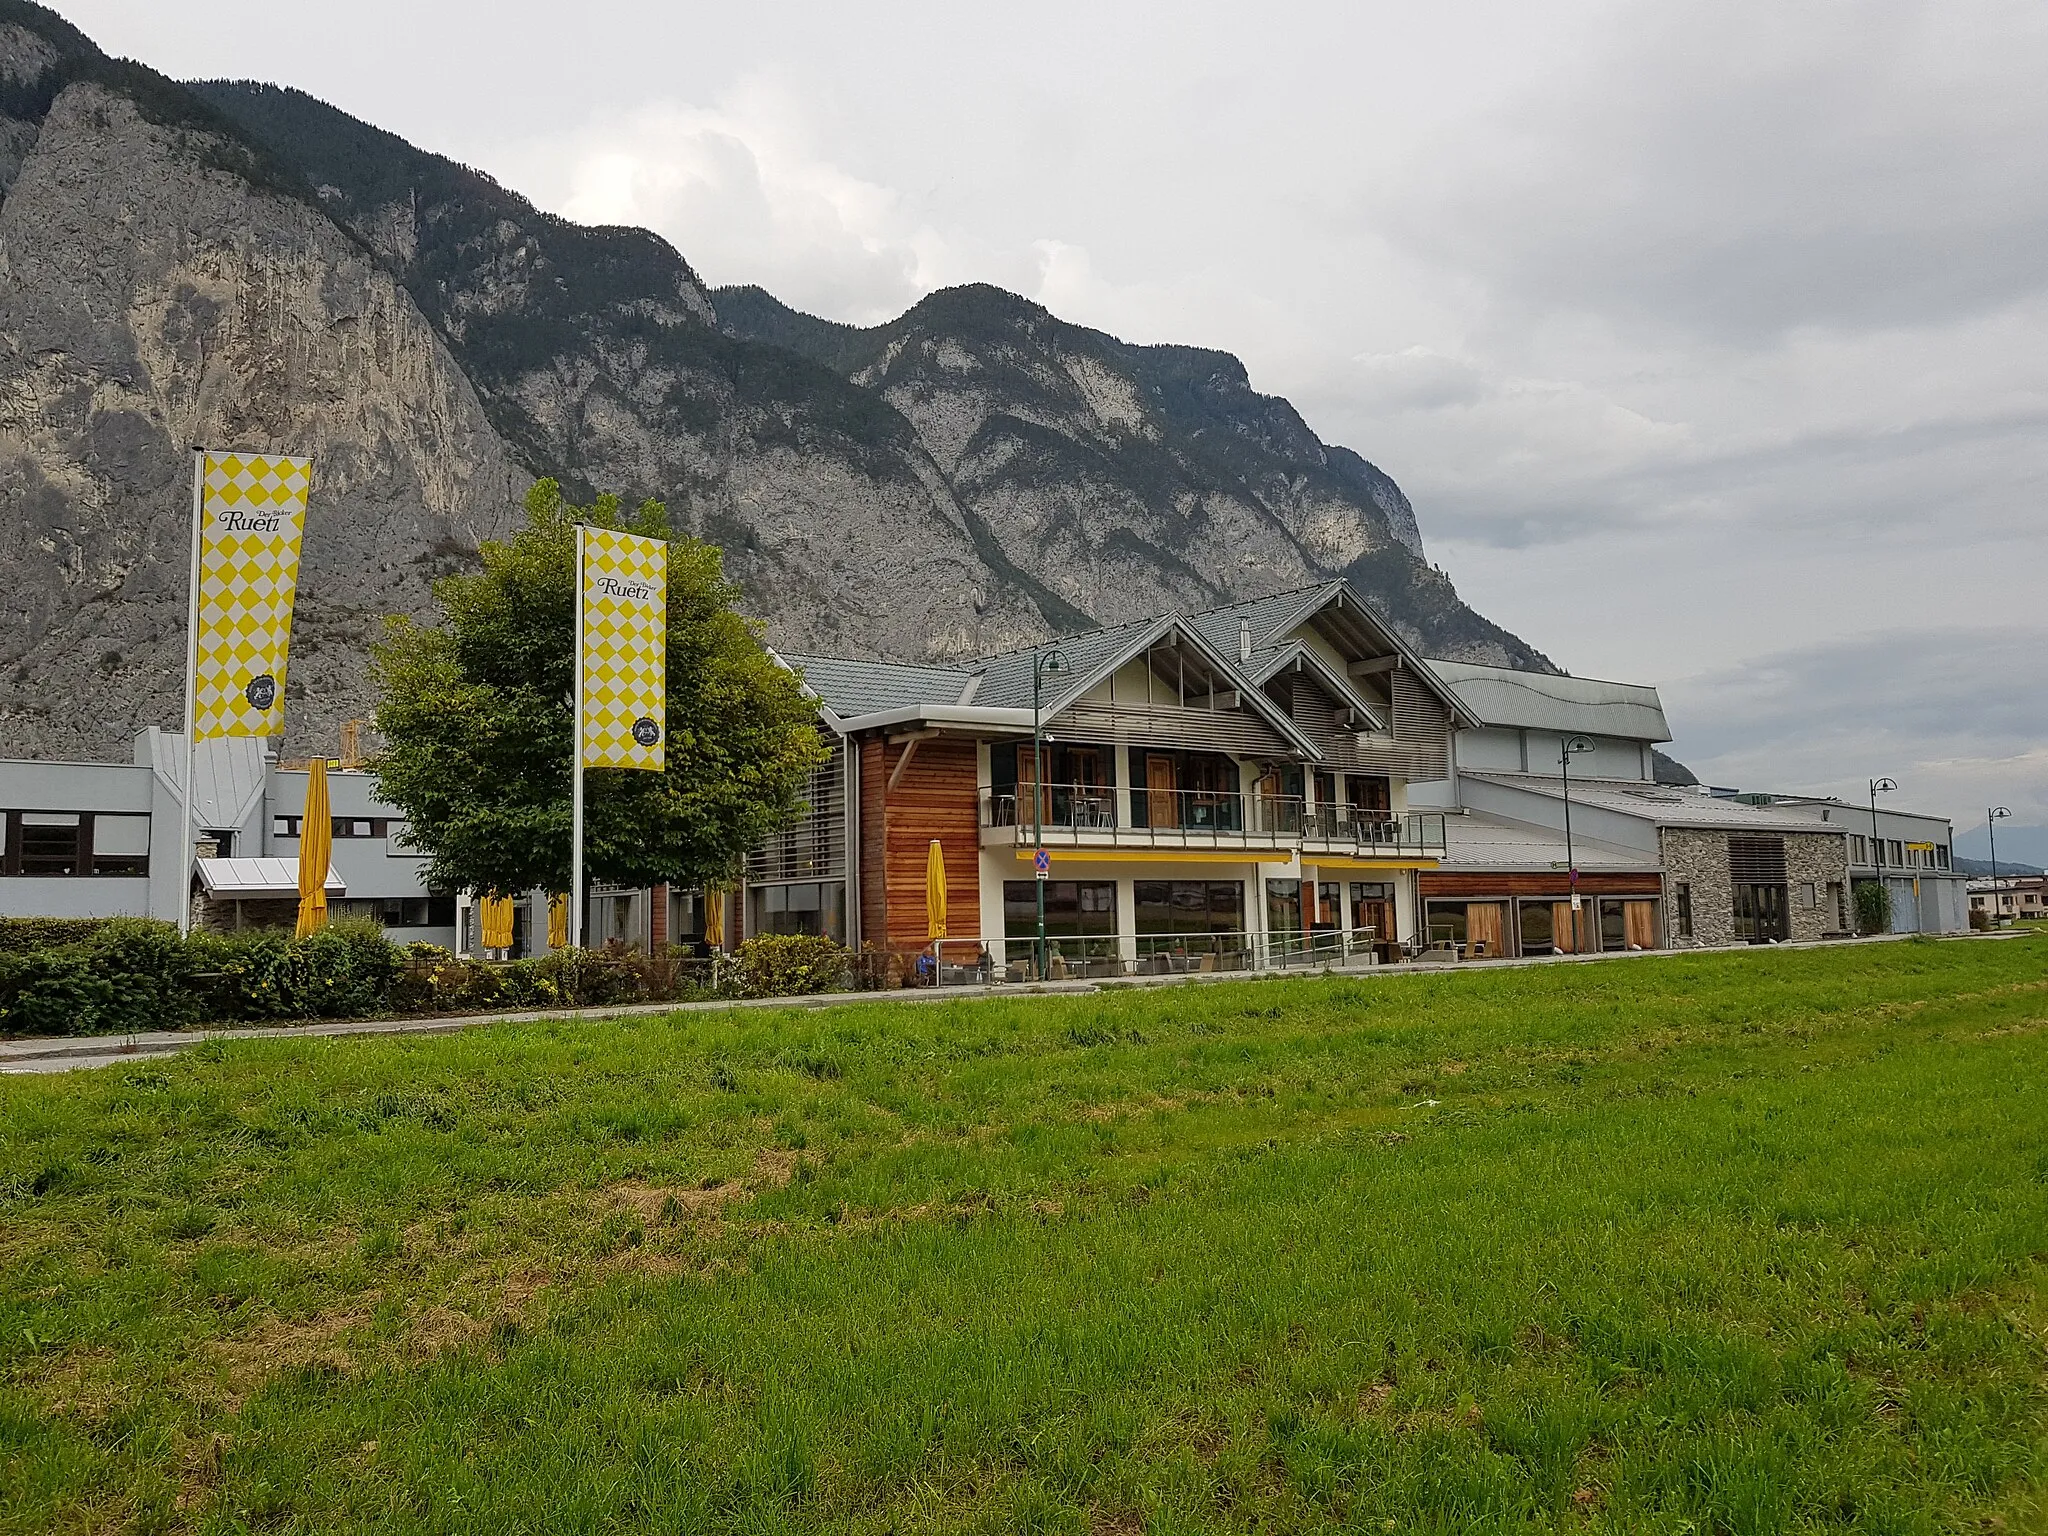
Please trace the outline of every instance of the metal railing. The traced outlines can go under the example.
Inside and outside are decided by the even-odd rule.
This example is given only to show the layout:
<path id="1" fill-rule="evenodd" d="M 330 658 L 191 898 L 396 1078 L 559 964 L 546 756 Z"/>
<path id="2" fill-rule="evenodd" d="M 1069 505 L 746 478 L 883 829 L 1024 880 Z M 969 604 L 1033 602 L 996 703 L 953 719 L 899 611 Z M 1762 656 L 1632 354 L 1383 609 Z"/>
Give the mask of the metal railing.
<path id="1" fill-rule="evenodd" d="M 1232 932 L 1048 935 L 1043 969 L 1037 959 L 1037 941 L 1031 937 L 939 939 L 930 942 L 916 958 L 912 978 L 915 985 L 942 986 L 1022 984 L 1374 964 L 1399 957 L 1369 929 L 1261 934 Z"/>
<path id="2" fill-rule="evenodd" d="M 1172 790 L 1050 783 L 1041 789 L 1035 811 L 1029 787 L 982 792 L 980 822 L 983 829 L 1013 830 L 1022 844 L 1039 826 L 1057 843 L 1080 842 L 1161 846 L 1303 841 L 1363 850 L 1441 855 L 1445 846 L 1445 817 L 1440 813 L 1410 813 L 1401 817 L 1339 805 L 1308 805 L 1302 798 L 1258 795 L 1224 790 Z"/>

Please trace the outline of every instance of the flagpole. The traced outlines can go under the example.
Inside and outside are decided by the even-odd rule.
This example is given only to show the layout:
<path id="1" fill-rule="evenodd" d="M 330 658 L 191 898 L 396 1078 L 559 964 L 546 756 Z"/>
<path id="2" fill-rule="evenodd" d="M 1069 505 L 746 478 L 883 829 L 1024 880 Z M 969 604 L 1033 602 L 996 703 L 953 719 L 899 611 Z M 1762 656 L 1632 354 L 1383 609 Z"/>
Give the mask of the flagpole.
<path id="1" fill-rule="evenodd" d="M 570 890 L 568 894 L 569 914 L 568 936 L 570 948 L 583 948 L 584 764 L 582 749 L 582 730 L 584 706 L 583 654 L 585 617 L 584 602 L 585 525 L 578 523 L 575 528 L 575 617 L 572 665 L 574 669 L 572 741 L 572 860 Z"/>
<path id="2" fill-rule="evenodd" d="M 205 450 L 193 448 L 192 530 L 190 547 L 184 725 L 184 766 L 179 853 L 179 928 L 181 936 L 189 936 L 191 925 L 191 879 L 193 864 L 193 807 L 195 754 L 197 630 L 199 611 L 204 468 Z"/>

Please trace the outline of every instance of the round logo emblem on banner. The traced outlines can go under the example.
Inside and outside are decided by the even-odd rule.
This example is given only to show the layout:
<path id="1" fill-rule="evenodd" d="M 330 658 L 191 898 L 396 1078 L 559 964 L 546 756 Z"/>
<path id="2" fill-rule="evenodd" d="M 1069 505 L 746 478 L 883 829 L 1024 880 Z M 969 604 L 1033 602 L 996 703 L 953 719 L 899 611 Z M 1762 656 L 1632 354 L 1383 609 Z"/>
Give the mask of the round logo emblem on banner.
<path id="1" fill-rule="evenodd" d="M 275 702 L 277 690 L 274 678 L 267 674 L 254 677 L 246 686 L 244 692 L 247 701 L 254 709 L 268 711 Z"/>
<path id="2" fill-rule="evenodd" d="M 637 743 L 644 747 L 653 747 L 660 739 L 660 727 L 651 717 L 642 717 L 635 722 L 632 728 L 632 736 Z"/>

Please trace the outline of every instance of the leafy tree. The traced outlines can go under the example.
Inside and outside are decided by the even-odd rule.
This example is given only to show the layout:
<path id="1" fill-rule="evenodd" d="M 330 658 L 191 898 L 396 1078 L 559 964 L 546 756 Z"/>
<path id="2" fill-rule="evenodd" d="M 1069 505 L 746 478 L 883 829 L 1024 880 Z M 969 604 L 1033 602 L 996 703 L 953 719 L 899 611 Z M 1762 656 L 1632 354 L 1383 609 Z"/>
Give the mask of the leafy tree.
<path id="1" fill-rule="evenodd" d="M 584 509 L 568 504 L 555 481 L 543 479 L 525 497 L 529 524 L 508 542 L 484 545 L 482 572 L 445 578 L 434 587 L 445 622 L 433 628 L 394 618 L 372 655 L 381 695 L 375 723 L 387 743 L 375 766 L 380 795 L 406 813 L 412 839 L 429 856 L 428 885 L 506 895 L 536 888 L 566 890 L 570 865 L 575 526 L 577 522 L 668 538 L 666 771 L 586 769 L 586 878 L 630 886 L 713 881 L 728 876 L 744 851 L 800 812 L 803 780 L 823 756 L 812 707 L 794 677 L 767 657 L 754 628 L 733 609 L 738 589 L 724 577 L 718 548 L 671 532 L 663 505 L 650 500 L 629 516 L 610 494 Z"/>

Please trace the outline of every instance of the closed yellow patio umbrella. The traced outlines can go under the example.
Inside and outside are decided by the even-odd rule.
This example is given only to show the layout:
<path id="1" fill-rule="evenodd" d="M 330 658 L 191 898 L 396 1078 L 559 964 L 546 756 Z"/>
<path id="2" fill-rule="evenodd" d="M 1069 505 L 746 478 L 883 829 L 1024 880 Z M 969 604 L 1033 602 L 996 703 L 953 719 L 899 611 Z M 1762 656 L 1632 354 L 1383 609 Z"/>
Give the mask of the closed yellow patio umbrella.
<path id="1" fill-rule="evenodd" d="M 928 939 L 935 940 L 946 938 L 948 914 L 945 862 L 941 842 L 937 839 L 931 839 L 928 850 L 926 877 L 926 896 Z"/>
<path id="2" fill-rule="evenodd" d="M 298 866 L 299 904 L 295 936 L 305 938 L 325 927 L 328 920 L 325 886 L 332 852 L 332 818 L 325 759 L 312 760 L 300 830 Z"/>
<path id="3" fill-rule="evenodd" d="M 555 893 L 549 897 L 548 912 L 548 944 L 551 949 L 565 948 L 568 943 L 568 908 L 566 893 Z"/>
<path id="4" fill-rule="evenodd" d="M 482 946 L 487 949 L 509 949 L 513 944 L 514 921 L 513 903 L 508 897 L 486 897 L 479 904 L 480 935 Z"/>
<path id="5" fill-rule="evenodd" d="M 714 949 L 722 947 L 724 942 L 724 891 L 717 889 L 707 889 L 705 896 L 705 925 L 704 936 L 707 946 Z"/>

